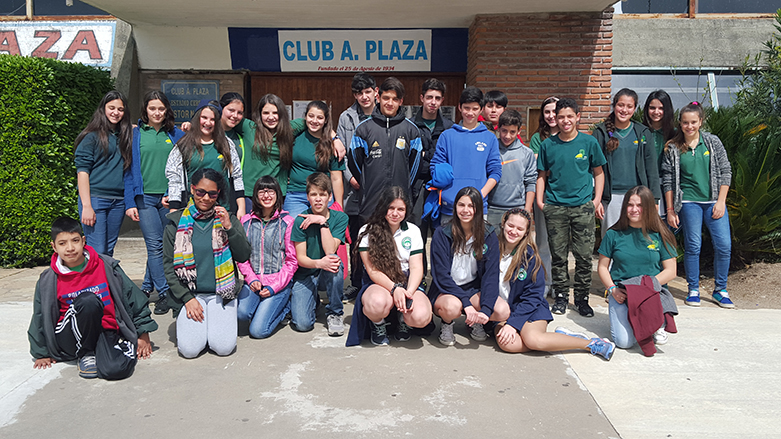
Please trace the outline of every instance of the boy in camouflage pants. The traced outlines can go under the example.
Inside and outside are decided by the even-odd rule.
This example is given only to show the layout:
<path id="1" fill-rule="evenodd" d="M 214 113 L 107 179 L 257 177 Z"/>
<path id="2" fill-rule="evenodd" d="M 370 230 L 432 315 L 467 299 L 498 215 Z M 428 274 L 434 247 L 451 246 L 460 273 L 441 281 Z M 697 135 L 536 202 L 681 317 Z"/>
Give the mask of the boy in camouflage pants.
<path id="1" fill-rule="evenodd" d="M 560 131 L 558 136 L 551 136 L 541 144 L 538 158 L 537 203 L 545 216 L 552 259 L 552 285 L 555 296 L 555 302 L 551 310 L 554 314 L 564 314 L 569 298 L 568 254 L 571 249 L 575 259 L 574 298 L 575 305 L 582 316 L 593 317 L 593 310 L 588 303 L 592 266 L 591 257 L 595 242 L 595 217 L 602 218 L 604 209 L 600 202 L 604 185 L 604 176 L 602 166 L 607 162 L 599 145 L 593 137 L 577 131 L 580 115 L 577 103 L 572 98 L 564 98 L 556 103 L 556 119 Z"/>

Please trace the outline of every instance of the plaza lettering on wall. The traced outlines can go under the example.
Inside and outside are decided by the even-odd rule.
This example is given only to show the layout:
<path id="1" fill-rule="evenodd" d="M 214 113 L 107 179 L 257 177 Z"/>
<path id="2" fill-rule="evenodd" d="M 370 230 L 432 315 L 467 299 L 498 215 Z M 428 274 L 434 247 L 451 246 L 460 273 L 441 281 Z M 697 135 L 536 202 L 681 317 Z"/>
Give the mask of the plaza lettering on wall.
<path id="1" fill-rule="evenodd" d="M 36 21 L 32 22 L 0 22 L 0 54 L 6 54 L 56 59 L 101 67 L 110 67 L 112 62 L 116 23 L 112 21 Z"/>
<path id="2" fill-rule="evenodd" d="M 346 72 L 369 71 L 376 72 L 405 71 L 431 71 L 431 31 L 426 29 L 413 30 L 326 30 L 278 31 L 281 71 L 331 71 Z"/>

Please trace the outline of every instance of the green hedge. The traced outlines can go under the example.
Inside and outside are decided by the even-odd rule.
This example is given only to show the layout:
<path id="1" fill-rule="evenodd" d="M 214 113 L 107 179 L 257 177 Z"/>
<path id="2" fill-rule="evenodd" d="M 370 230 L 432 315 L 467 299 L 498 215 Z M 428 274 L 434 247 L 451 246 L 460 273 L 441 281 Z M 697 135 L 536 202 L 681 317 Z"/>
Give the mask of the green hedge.
<path id="1" fill-rule="evenodd" d="M 73 159 L 74 139 L 87 123 L 103 95 L 114 87 L 109 72 L 78 64 L 47 59 L 0 55 L 0 194 L 0 265 L 15 267 L 35 266 L 47 262 L 51 255 L 49 230 L 52 219 L 63 214 L 77 218 L 76 174 Z"/>

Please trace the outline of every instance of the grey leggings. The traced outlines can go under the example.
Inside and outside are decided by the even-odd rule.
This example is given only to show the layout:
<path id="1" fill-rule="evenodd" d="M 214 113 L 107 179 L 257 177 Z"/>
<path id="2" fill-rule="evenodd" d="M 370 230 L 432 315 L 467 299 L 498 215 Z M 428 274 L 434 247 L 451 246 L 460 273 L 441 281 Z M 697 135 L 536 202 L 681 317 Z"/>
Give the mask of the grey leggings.
<path id="1" fill-rule="evenodd" d="M 215 294 L 197 294 L 196 298 L 204 310 L 204 318 L 203 322 L 197 322 L 187 317 L 187 311 L 183 308 L 176 321 L 177 343 L 178 349 L 181 355 L 186 358 L 193 358 L 199 355 L 207 346 L 218 355 L 223 356 L 231 354 L 237 346 L 237 316 L 236 299 L 224 304 L 222 298 Z"/>

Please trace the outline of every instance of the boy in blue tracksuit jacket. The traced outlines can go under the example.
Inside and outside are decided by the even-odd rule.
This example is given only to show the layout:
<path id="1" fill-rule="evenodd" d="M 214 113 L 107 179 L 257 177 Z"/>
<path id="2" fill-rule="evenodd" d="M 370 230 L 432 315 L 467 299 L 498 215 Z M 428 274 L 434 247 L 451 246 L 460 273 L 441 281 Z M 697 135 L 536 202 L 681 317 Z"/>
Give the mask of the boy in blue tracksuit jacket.
<path id="1" fill-rule="evenodd" d="M 435 154 L 431 161 L 430 167 L 432 174 L 437 164 L 446 163 L 452 165 L 454 180 L 448 188 L 441 188 L 441 216 L 444 224 L 452 217 L 455 204 L 455 196 L 462 187 L 472 186 L 479 189 L 484 199 L 484 212 L 488 210 L 486 198 L 502 176 L 502 166 L 497 137 L 477 120 L 482 110 L 484 100 L 482 92 L 478 88 L 469 86 L 462 92 L 459 108 L 463 117 L 461 124 L 455 124 L 449 129 L 443 132 L 437 143 Z"/>
<path id="2" fill-rule="evenodd" d="M 392 186 L 400 186 L 410 197 L 412 185 L 418 173 L 422 147 L 419 130 L 415 124 L 408 120 L 400 110 L 405 92 L 402 84 L 397 78 L 389 77 L 379 86 L 380 102 L 374 109 L 370 118 L 363 121 L 356 128 L 350 147 L 351 158 L 348 162 L 349 169 L 360 186 L 360 217 L 365 222 L 373 212 L 383 190 Z"/>

